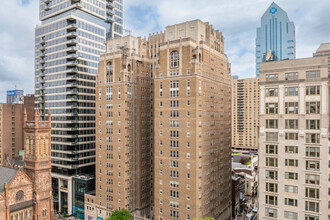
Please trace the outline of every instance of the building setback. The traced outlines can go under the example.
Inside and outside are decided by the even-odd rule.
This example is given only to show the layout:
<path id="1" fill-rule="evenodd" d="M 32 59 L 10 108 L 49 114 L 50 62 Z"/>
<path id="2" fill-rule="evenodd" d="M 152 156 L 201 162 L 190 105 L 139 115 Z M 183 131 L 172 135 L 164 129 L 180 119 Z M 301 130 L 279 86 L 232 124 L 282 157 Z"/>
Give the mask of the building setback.
<path id="1" fill-rule="evenodd" d="M 235 151 L 256 152 L 258 149 L 259 110 L 259 82 L 258 78 L 251 78 L 247 79 L 232 79 L 232 102 L 231 106 L 232 112 L 232 149 Z"/>
<path id="2" fill-rule="evenodd" d="M 259 67 L 260 63 L 265 62 L 267 53 L 270 50 L 273 57 L 272 60 L 279 61 L 277 60 L 291 59 L 295 59 L 296 55 L 295 30 L 294 23 L 290 21 L 286 12 L 275 3 L 273 2 L 265 12 L 261 19 L 261 27 L 257 28 L 256 49 L 256 77 L 259 77 Z"/>
<path id="3" fill-rule="evenodd" d="M 327 56 L 272 62 L 260 64 L 260 112 L 259 163 L 259 184 L 258 189 L 259 203 L 259 219 L 269 218 L 286 219 L 304 219 L 308 220 L 327 219 L 330 213 L 328 207 L 329 198 L 327 193 L 329 186 L 329 160 L 328 156 L 329 150 L 329 94 L 328 61 Z"/>
<path id="4" fill-rule="evenodd" d="M 41 24 L 35 28 L 35 84 L 36 106 L 40 111 L 41 117 L 44 118 L 50 108 L 52 115 L 52 179 L 55 210 L 64 213 L 73 214 L 84 219 L 84 193 L 94 188 L 95 154 L 95 81 L 98 70 L 99 55 L 105 53 L 105 40 L 121 36 L 123 31 L 122 25 L 123 21 L 122 0 L 42 0 L 40 4 L 40 18 Z"/>

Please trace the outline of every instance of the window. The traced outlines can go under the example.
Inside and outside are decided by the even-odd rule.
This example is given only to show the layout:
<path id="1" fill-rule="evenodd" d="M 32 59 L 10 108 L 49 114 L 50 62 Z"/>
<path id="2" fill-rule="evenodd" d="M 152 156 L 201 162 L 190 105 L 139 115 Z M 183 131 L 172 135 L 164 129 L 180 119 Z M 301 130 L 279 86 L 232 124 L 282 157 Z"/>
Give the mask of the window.
<path id="1" fill-rule="evenodd" d="M 307 86 L 306 89 L 306 95 L 320 95 L 320 86 Z"/>
<path id="2" fill-rule="evenodd" d="M 298 79 L 298 73 L 297 72 L 294 72 L 290 73 L 286 73 L 285 76 L 285 80 L 294 80 Z"/>
<path id="3" fill-rule="evenodd" d="M 266 81 L 277 81 L 278 79 L 278 74 L 270 74 L 266 75 Z"/>
<path id="4" fill-rule="evenodd" d="M 318 202 L 306 201 L 305 202 L 305 209 L 306 211 L 319 212 L 319 204 Z"/>
<path id="5" fill-rule="evenodd" d="M 266 132 L 266 141 L 278 141 L 278 133 L 276 132 Z"/>
<path id="6" fill-rule="evenodd" d="M 178 128 L 179 126 L 179 121 L 177 120 L 170 120 L 170 127 Z"/>
<path id="7" fill-rule="evenodd" d="M 187 80 L 187 96 L 190 96 L 190 80 Z"/>
<path id="8" fill-rule="evenodd" d="M 285 159 L 285 166 L 299 167 L 298 166 L 298 160 L 292 159 Z"/>
<path id="9" fill-rule="evenodd" d="M 179 117 L 179 110 L 171 110 L 170 113 L 170 117 Z"/>
<path id="10" fill-rule="evenodd" d="M 161 81 L 159 84 L 159 92 L 160 90 L 159 96 L 162 97 L 163 95 L 163 85 Z"/>
<path id="11" fill-rule="evenodd" d="M 266 182 L 266 191 L 271 192 L 277 193 L 278 191 L 278 185 L 276 183 L 272 183 Z"/>
<path id="12" fill-rule="evenodd" d="M 118 99 L 122 98 L 121 97 L 121 88 L 122 87 L 118 86 Z"/>
<path id="13" fill-rule="evenodd" d="M 278 197 L 277 199 L 277 196 L 267 195 L 266 194 L 265 199 L 266 204 L 273 205 L 277 205 L 278 202 L 277 201 Z"/>
<path id="14" fill-rule="evenodd" d="M 309 215 L 311 214 L 305 214 L 305 220 L 320 220 L 319 216 Z M 328 215 L 328 219 L 330 219 L 329 217 Z"/>
<path id="15" fill-rule="evenodd" d="M 179 136 L 179 131 L 170 131 L 170 137 L 174 138 L 178 138 Z"/>
<path id="16" fill-rule="evenodd" d="M 320 143 L 320 134 L 312 133 L 307 133 L 306 136 L 306 143 Z"/>
<path id="17" fill-rule="evenodd" d="M 179 53 L 177 51 L 173 51 L 172 53 L 171 51 L 171 67 L 174 68 L 179 66 Z"/>
<path id="18" fill-rule="evenodd" d="M 266 154 L 278 154 L 278 146 L 276 145 L 266 145 Z"/>
<path id="19" fill-rule="evenodd" d="M 266 128 L 270 128 L 277 129 L 278 127 L 278 120 L 276 119 L 266 119 Z"/>
<path id="20" fill-rule="evenodd" d="M 179 212 L 177 211 L 170 210 L 170 216 L 174 218 L 179 218 Z"/>
<path id="21" fill-rule="evenodd" d="M 170 196 L 175 198 L 179 198 L 179 192 L 177 191 L 170 190 Z"/>
<path id="22" fill-rule="evenodd" d="M 320 102 L 306 102 L 306 114 L 320 114 Z"/>
<path id="23" fill-rule="evenodd" d="M 175 188 L 179 188 L 179 182 L 177 181 L 170 181 L 170 187 Z"/>
<path id="24" fill-rule="evenodd" d="M 288 129 L 298 129 L 298 119 L 286 119 L 285 122 L 285 128 Z"/>
<path id="25" fill-rule="evenodd" d="M 266 170 L 266 176 L 265 174 L 266 178 L 266 179 L 277 180 L 278 178 L 278 171 L 274 170 Z"/>
<path id="26" fill-rule="evenodd" d="M 278 158 L 276 158 L 266 157 L 266 166 L 271 167 L 277 167 L 278 165 Z"/>
<path id="27" fill-rule="evenodd" d="M 298 203 L 296 199 L 289 198 L 285 198 L 285 205 L 292 206 L 293 206 L 297 207 L 298 205 Z"/>
<path id="28" fill-rule="evenodd" d="M 319 185 L 320 183 L 320 177 L 319 175 L 311 174 L 306 174 L 305 177 L 305 182 L 306 184 Z"/>
<path id="29" fill-rule="evenodd" d="M 285 192 L 296 193 L 298 193 L 298 186 L 289 185 L 285 185 Z"/>
<path id="30" fill-rule="evenodd" d="M 285 139 L 288 140 L 298 140 L 298 133 L 285 133 Z"/>
<path id="31" fill-rule="evenodd" d="M 170 103 L 170 107 L 179 107 L 179 100 L 171 100 Z"/>
<path id="32" fill-rule="evenodd" d="M 313 130 L 319 130 L 320 128 L 320 120 L 306 120 L 306 129 Z"/>
<path id="33" fill-rule="evenodd" d="M 179 97 L 179 80 L 171 80 L 170 83 L 170 96 L 171 98 L 175 97 Z"/>
<path id="34" fill-rule="evenodd" d="M 266 91 L 266 97 L 277 97 L 278 95 L 278 88 L 267 88 Z"/>
<path id="35" fill-rule="evenodd" d="M 293 219 L 297 220 L 298 218 L 298 214 L 294 212 L 286 211 L 284 211 L 284 217 L 286 218 Z"/>
<path id="36" fill-rule="evenodd" d="M 320 148 L 318 147 L 306 147 L 306 157 L 320 157 Z"/>
<path id="37" fill-rule="evenodd" d="M 107 65 L 107 76 L 112 76 L 113 74 L 113 67 L 112 62 L 108 62 Z"/>
<path id="38" fill-rule="evenodd" d="M 266 103 L 266 114 L 278 114 L 278 103 Z"/>
<path id="39" fill-rule="evenodd" d="M 285 172 L 285 179 L 298 180 L 298 173 L 290 172 Z"/>
<path id="40" fill-rule="evenodd" d="M 111 86 L 109 87 L 107 87 L 106 90 L 106 100 L 109 100 L 107 101 L 111 100 L 110 101 L 113 100 L 113 87 Z"/>
<path id="41" fill-rule="evenodd" d="M 298 87 L 292 87 L 290 88 L 285 88 L 285 96 L 298 96 Z"/>
<path id="42" fill-rule="evenodd" d="M 316 71 L 306 71 L 306 79 L 313 79 L 320 78 L 320 71 L 318 70 Z"/>
<path id="43" fill-rule="evenodd" d="M 266 207 L 265 210 L 265 215 L 268 217 L 277 218 L 277 209 L 271 208 Z"/>
<path id="44" fill-rule="evenodd" d="M 285 105 L 285 114 L 298 114 L 298 102 L 286 102 Z"/>
<path id="45" fill-rule="evenodd" d="M 307 160 L 306 163 L 306 170 L 317 171 L 321 170 L 320 169 L 320 161 L 313 161 Z"/>
<path id="46" fill-rule="evenodd" d="M 179 158 L 179 151 L 170 151 L 170 157 L 177 158 Z"/>
<path id="47" fill-rule="evenodd" d="M 298 146 L 285 146 L 285 152 L 288 153 L 298 153 Z"/>
<path id="48" fill-rule="evenodd" d="M 310 188 L 306 187 L 305 190 L 305 197 L 310 198 L 319 199 L 320 195 L 319 194 L 319 189 L 314 188 Z"/>

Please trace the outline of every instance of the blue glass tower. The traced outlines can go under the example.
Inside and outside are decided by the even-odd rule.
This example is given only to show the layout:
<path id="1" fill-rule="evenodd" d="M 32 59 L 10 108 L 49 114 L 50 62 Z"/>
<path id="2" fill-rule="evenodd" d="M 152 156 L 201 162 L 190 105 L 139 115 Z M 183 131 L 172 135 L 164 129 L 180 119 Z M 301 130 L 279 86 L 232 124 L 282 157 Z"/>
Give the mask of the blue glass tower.
<path id="1" fill-rule="evenodd" d="M 106 39 L 118 37 L 123 34 L 123 0 L 40 0 L 39 12 L 41 23 L 35 30 L 35 105 L 40 111 L 41 117 L 47 116 L 47 111 L 51 111 L 52 128 L 51 149 L 52 175 L 52 181 L 55 210 L 64 213 L 73 214 L 84 219 L 84 193 L 93 190 L 94 186 L 95 160 L 95 86 L 98 69 L 99 55 L 104 53 Z"/>
<path id="2" fill-rule="evenodd" d="M 256 49 L 256 76 L 259 77 L 259 64 L 266 61 L 266 55 L 269 50 L 272 52 L 273 58 L 274 61 L 278 60 L 289 59 L 295 59 L 296 55 L 295 42 L 295 28 L 294 23 L 290 21 L 286 12 L 273 2 L 266 11 L 263 15 L 261 19 L 261 27 L 257 28 Z"/>

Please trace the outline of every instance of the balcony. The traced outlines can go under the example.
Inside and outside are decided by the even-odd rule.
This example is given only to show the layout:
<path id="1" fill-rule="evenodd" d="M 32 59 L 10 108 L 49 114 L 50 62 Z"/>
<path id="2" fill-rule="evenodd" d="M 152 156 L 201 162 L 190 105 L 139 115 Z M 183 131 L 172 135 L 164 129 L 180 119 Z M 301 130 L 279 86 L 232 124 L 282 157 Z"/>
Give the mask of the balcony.
<path id="1" fill-rule="evenodd" d="M 81 3 L 77 3 L 76 2 L 75 7 L 80 9 L 81 7 L 82 9 L 82 4 Z"/>
<path id="2" fill-rule="evenodd" d="M 46 47 L 45 49 L 45 46 L 41 46 L 39 50 L 41 51 L 45 51 Z"/>
<path id="3" fill-rule="evenodd" d="M 78 64 L 78 62 L 76 61 L 70 61 L 72 62 L 67 62 L 67 66 L 72 66 L 70 67 L 74 66 L 77 66 Z"/>
<path id="4" fill-rule="evenodd" d="M 47 11 L 51 10 L 49 9 L 51 8 L 47 5 L 44 10 Z"/>
<path id="5" fill-rule="evenodd" d="M 107 17 L 105 20 L 105 22 L 109 23 L 114 22 L 114 19 L 111 17 Z"/>
<path id="6" fill-rule="evenodd" d="M 50 0 L 45 0 L 43 2 L 46 4 L 48 4 L 52 1 Z"/>
<path id="7" fill-rule="evenodd" d="M 68 30 L 73 31 L 71 30 L 76 30 L 78 28 L 77 24 L 72 24 L 68 26 L 67 29 Z"/>
<path id="8" fill-rule="evenodd" d="M 68 39 L 76 38 L 78 36 L 76 32 L 74 31 L 75 32 L 70 32 L 67 36 Z"/>
<path id="9" fill-rule="evenodd" d="M 40 45 L 44 45 L 46 42 L 43 38 L 42 40 L 41 38 Z"/>
<path id="10" fill-rule="evenodd" d="M 111 9 L 106 9 L 107 16 L 108 15 L 114 15 L 114 11 Z"/>
<path id="11" fill-rule="evenodd" d="M 73 75 L 65 77 L 69 80 L 76 80 L 78 77 L 76 75 Z M 77 68 L 72 68 L 75 69 Z"/>
<path id="12" fill-rule="evenodd" d="M 78 71 L 78 69 L 76 68 L 70 68 L 72 69 L 68 69 L 68 73 L 77 73 Z"/>
<path id="13" fill-rule="evenodd" d="M 81 1 L 79 0 L 71 0 L 72 3 L 79 3 Z"/>
<path id="14" fill-rule="evenodd" d="M 77 50 L 77 48 L 73 46 L 74 47 L 69 47 L 67 51 L 68 52 L 76 52 Z"/>
<path id="15" fill-rule="evenodd" d="M 78 55 L 76 54 L 72 54 L 68 56 L 67 59 L 68 60 L 74 60 L 78 58 Z"/>
<path id="16" fill-rule="evenodd" d="M 68 40 L 67 45 L 72 46 L 77 44 L 77 40 L 75 39 L 69 41 Z"/>
<path id="17" fill-rule="evenodd" d="M 107 8 L 113 9 L 114 7 L 113 3 L 111 2 L 107 2 L 106 4 Z"/>

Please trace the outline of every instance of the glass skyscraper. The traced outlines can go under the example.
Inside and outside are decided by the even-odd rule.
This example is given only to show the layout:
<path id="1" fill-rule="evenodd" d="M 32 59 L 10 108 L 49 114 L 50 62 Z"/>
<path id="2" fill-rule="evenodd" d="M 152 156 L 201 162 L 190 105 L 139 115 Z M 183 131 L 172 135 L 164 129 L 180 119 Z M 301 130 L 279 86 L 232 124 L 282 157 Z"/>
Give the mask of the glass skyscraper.
<path id="1" fill-rule="evenodd" d="M 51 151 L 52 161 L 52 181 L 55 210 L 64 213 L 73 214 L 83 218 L 84 214 L 84 193 L 94 189 L 95 157 L 95 86 L 96 74 L 98 70 L 99 55 L 104 53 L 106 48 L 105 43 L 107 39 L 118 37 L 123 34 L 123 0 L 40 0 L 40 16 L 41 24 L 35 28 L 35 82 L 36 108 L 40 109 L 41 116 L 46 116 L 49 110 L 51 111 L 52 129 Z"/>
<path id="2" fill-rule="evenodd" d="M 266 56 L 268 51 L 270 50 L 273 56 L 273 60 L 295 59 L 296 55 L 295 42 L 295 28 L 294 23 L 290 21 L 286 12 L 273 2 L 266 11 L 263 15 L 261 19 L 261 27 L 257 28 L 256 49 L 256 76 L 259 77 L 259 64 L 266 61 Z"/>

